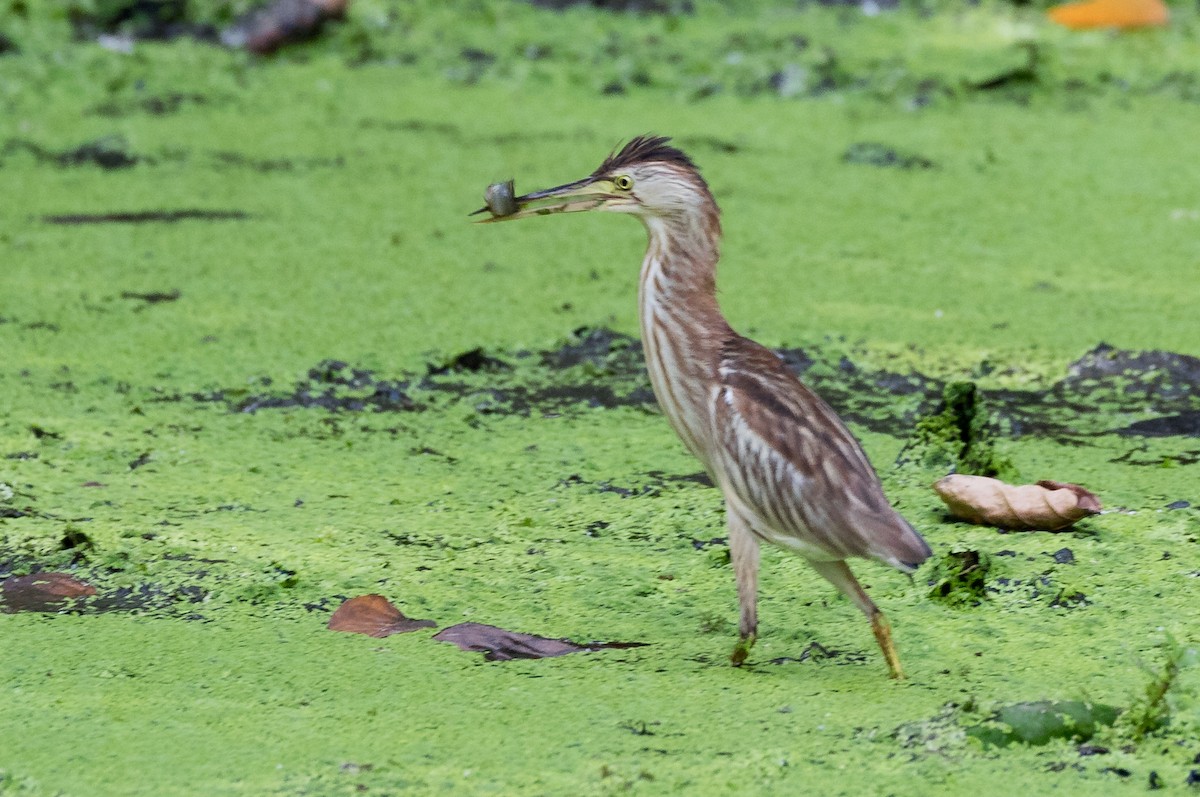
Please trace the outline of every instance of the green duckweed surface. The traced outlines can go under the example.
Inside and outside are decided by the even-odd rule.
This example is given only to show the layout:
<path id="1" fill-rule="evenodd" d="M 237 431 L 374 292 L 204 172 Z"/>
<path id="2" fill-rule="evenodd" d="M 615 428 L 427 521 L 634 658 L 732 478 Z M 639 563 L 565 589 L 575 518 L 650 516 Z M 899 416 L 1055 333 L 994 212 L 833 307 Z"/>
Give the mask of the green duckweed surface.
<path id="1" fill-rule="evenodd" d="M 1167 724 L 1142 738 L 1127 718 L 1080 741 L 985 748 L 965 732 L 1005 706 L 1036 701 L 1096 701 L 1135 713 L 1172 647 L 1200 644 L 1200 436 L 1194 428 L 1196 384 L 1153 381 L 1200 356 L 1199 28 L 1194 10 L 1178 7 L 1171 28 L 1131 35 L 1055 31 L 1031 9 L 941 7 L 865 16 L 853 9 L 698 6 L 694 14 L 634 15 L 502 5 L 363 2 L 322 40 L 261 60 L 189 40 L 135 43 L 127 54 L 78 40 L 53 4 L 0 4 L 0 159 L 0 577 L 57 569 L 94 583 L 99 594 L 71 613 L 0 613 L 0 795 L 538 794 L 1117 794 L 1161 786 L 1183 794 L 1200 752 L 1199 668 L 1184 666 L 1166 694 Z M 737 621 L 719 500 L 648 400 L 644 378 L 627 367 L 643 233 L 627 218 L 581 215 L 485 227 L 467 223 L 488 182 L 515 176 L 522 192 L 582 177 L 619 141 L 648 130 L 670 135 L 700 163 L 724 211 L 723 307 L 736 327 L 769 345 L 805 351 L 810 381 L 837 397 L 896 502 L 938 554 L 912 579 L 866 562 L 857 571 L 891 619 L 909 680 L 890 682 L 866 622 L 796 557 L 764 552 L 760 638 L 747 668 L 728 667 Z M 940 473 L 894 465 L 919 416 L 934 411 L 938 392 L 876 392 L 876 405 L 856 403 L 852 373 L 975 381 L 996 413 L 996 445 L 1025 479 L 1078 481 L 1099 494 L 1107 511 L 1062 533 L 1003 533 L 950 521 L 928 486 Z M 546 636 L 649 644 L 535 661 L 487 662 L 419 631 L 378 640 L 324 629 L 344 597 L 383 593 L 408 615 L 447 626 L 468 620 Z M 986 553 L 985 597 L 956 603 L 930 597 L 938 559 L 956 550 Z M 1127 350 L 1178 354 L 1090 391 L 1069 378 L 1071 364 Z M 554 360 L 601 329 L 615 330 L 600 357 Z M 1179 421 L 1166 435 L 1127 431 L 1166 415 Z"/>

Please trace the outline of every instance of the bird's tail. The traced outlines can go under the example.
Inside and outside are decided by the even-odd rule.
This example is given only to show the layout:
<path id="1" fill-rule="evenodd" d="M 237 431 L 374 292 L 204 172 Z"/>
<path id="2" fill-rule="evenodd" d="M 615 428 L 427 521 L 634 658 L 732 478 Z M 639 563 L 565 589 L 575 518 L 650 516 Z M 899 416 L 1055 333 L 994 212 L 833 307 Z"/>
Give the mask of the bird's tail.
<path id="1" fill-rule="evenodd" d="M 932 555 L 932 550 L 924 539 L 899 513 L 895 513 L 889 534 L 876 537 L 880 542 L 880 549 L 875 552 L 873 558 L 890 565 L 906 573 L 911 573 Z"/>

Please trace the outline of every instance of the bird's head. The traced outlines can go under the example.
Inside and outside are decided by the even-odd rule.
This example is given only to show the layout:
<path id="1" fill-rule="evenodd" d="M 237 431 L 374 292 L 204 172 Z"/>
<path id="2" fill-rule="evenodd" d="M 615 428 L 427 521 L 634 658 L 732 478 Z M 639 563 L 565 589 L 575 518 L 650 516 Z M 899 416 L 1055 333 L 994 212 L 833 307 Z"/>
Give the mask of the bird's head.
<path id="1" fill-rule="evenodd" d="M 514 198 L 507 212 L 494 213 L 483 222 L 502 221 L 556 213 L 603 210 L 636 215 L 649 225 L 656 219 L 699 218 L 716 217 L 716 206 L 706 183 L 693 162 L 685 153 L 669 145 L 670 138 L 646 135 L 635 138 L 610 156 L 588 177 L 564 185 Z M 489 210 L 486 206 L 475 213 L 483 213 Z"/>

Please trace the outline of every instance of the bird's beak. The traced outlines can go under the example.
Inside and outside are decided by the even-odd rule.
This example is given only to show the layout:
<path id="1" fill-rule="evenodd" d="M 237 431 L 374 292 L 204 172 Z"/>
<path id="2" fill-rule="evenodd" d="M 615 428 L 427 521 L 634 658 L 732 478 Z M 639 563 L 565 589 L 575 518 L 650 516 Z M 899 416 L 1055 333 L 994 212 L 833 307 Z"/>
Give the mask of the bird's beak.
<path id="1" fill-rule="evenodd" d="M 502 203 L 491 203 L 469 215 L 491 212 L 493 216 L 477 221 L 483 223 L 512 220 L 547 214 L 587 211 L 598 208 L 608 200 L 616 198 L 608 189 L 612 186 L 607 180 L 598 180 L 591 177 L 553 188 L 535 192 L 514 198 L 509 208 L 516 207 L 512 212 L 503 212 L 504 208 L 495 206 Z"/>

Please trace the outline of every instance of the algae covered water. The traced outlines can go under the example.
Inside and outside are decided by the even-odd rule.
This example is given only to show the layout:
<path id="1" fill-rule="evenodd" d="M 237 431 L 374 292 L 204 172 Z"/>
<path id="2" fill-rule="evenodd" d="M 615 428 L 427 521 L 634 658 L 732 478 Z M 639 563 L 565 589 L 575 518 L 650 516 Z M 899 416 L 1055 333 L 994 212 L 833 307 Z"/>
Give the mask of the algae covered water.
<path id="1" fill-rule="evenodd" d="M 1177 7 L 1170 28 L 1126 35 L 1056 31 L 1032 8 L 901 8 L 871 17 L 854 8 L 696 5 L 651 13 L 363 0 L 313 42 L 258 59 L 189 36 L 149 42 L 132 22 L 23 3 L 0 8 L 0 578 L 60 571 L 93 585 L 95 594 L 51 611 L 0 612 L 0 794 L 815 794 L 1106 793 L 1157 786 L 1186 793 L 1200 750 L 1196 657 L 1200 447 L 1200 284 L 1200 110 L 1196 11 Z M 764 553 L 759 641 L 746 668 L 728 667 L 737 613 L 719 498 L 658 413 L 641 364 L 634 294 L 645 236 L 629 219 L 584 215 L 478 227 L 467 222 L 488 183 L 515 177 L 518 193 L 586 176 L 617 143 L 646 131 L 669 135 L 699 163 L 723 211 L 722 305 L 736 328 L 775 349 L 850 421 L 898 507 L 936 550 L 912 580 L 864 561 L 855 569 L 891 620 L 909 680 L 891 683 L 861 615 L 793 556 Z M 952 522 L 928 486 L 952 464 L 910 456 L 916 426 L 937 416 L 948 384 L 974 382 L 989 441 L 1017 479 L 1077 481 L 1100 496 L 1106 511 L 1060 533 L 999 531 Z M 489 661 L 431 637 L 463 621 L 589 643 L 644 643 L 540 660 Z M 439 627 L 374 639 L 325 629 L 344 598 L 375 593 Z M 187 24 L 220 25 L 238 8 L 214 3 Z"/>

